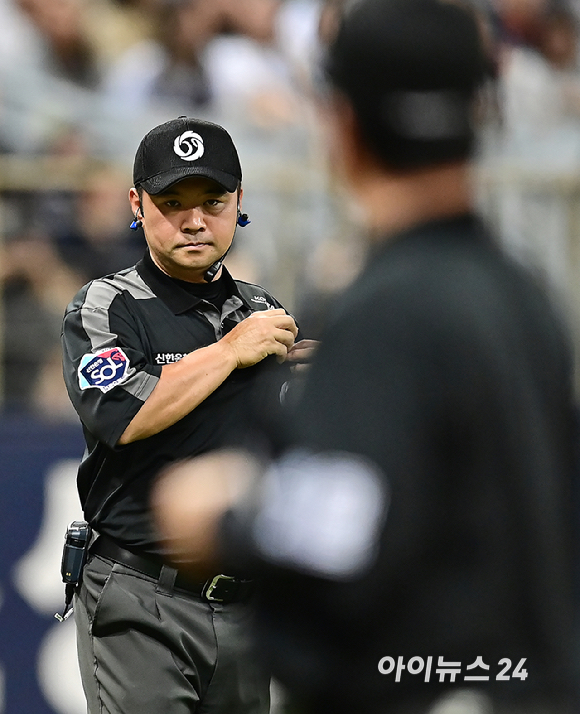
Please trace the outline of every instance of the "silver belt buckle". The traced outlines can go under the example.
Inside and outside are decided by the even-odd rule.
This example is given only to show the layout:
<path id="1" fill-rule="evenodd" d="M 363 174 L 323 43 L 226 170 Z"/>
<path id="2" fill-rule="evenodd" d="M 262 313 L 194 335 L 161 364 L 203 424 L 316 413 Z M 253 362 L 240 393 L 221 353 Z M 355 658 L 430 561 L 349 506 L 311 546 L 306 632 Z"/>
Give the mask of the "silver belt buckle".
<path id="1" fill-rule="evenodd" d="M 214 577 L 209 584 L 206 584 L 204 595 L 207 600 L 213 602 L 223 602 L 224 598 L 222 597 L 212 595 L 220 586 L 223 581 L 236 582 L 236 577 L 220 574 Z"/>

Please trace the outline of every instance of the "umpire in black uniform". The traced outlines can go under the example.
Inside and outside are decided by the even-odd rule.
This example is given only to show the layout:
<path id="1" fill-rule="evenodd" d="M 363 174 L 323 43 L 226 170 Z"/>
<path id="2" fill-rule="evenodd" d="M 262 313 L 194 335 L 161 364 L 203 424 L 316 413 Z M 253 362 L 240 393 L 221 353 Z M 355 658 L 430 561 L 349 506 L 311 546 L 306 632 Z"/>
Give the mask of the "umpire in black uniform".
<path id="1" fill-rule="evenodd" d="M 570 348 L 565 330 L 541 288 L 502 252 L 473 209 L 469 159 L 474 148 L 473 103 L 489 69 L 477 19 L 467 3 L 441 0 L 360 0 L 350 3 L 329 52 L 328 71 L 332 86 L 329 111 L 334 159 L 365 212 L 371 252 L 366 267 L 336 305 L 287 435 L 285 455 L 273 464 L 250 497 L 233 506 L 221 524 L 222 562 L 235 561 L 267 574 L 260 613 L 262 649 L 303 712 L 319 714 L 424 714 L 449 710 L 463 714 L 570 714 L 579 710 L 578 610 L 574 595 L 573 481 L 576 437 Z M 227 465 L 235 482 L 234 462 L 213 460 L 178 468 L 161 481 L 157 495 L 159 521 L 171 543 L 190 543 L 191 557 L 204 555 L 194 548 L 197 519 L 185 526 L 188 509 L 199 518 L 204 511 L 197 495 Z M 204 515 L 220 515 L 210 502 Z"/>
<path id="2" fill-rule="evenodd" d="M 245 225 L 249 219 L 241 211 L 241 168 L 233 140 L 221 126 L 181 116 L 151 130 L 140 143 L 134 163 L 134 184 L 129 197 L 135 219 L 132 228 L 143 228 L 149 250 L 136 266 L 88 283 L 67 307 L 63 328 L 64 374 L 68 392 L 82 422 L 87 448 L 78 473 L 78 488 L 85 516 L 97 534 L 74 604 L 82 680 L 91 714 L 264 714 L 268 711 L 269 677 L 256 662 L 247 633 L 252 584 L 240 577 L 208 573 L 195 582 L 167 564 L 149 515 L 149 492 L 152 478 L 166 463 L 214 450 L 244 421 L 244 410 L 260 376 L 268 373 L 275 386 L 274 403 L 290 371 L 285 361 L 301 360 L 307 351 L 296 344 L 297 326 L 278 301 L 261 287 L 233 279 L 221 262 L 231 245 L 237 224 Z"/>

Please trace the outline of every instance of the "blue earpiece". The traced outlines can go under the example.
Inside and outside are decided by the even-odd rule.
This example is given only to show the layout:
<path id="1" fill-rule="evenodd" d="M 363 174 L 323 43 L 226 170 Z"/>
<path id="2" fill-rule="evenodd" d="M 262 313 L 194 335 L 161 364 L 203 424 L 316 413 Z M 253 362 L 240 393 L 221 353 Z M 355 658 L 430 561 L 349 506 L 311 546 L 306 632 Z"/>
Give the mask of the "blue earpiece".
<path id="1" fill-rule="evenodd" d="M 130 225 L 131 226 L 129 226 L 131 230 L 137 230 L 143 226 L 142 221 L 138 218 L 138 214 L 141 209 L 140 206 L 135 213 L 134 215 L 134 219 Z"/>
<path id="2" fill-rule="evenodd" d="M 246 213 L 242 213 L 244 214 L 239 214 L 237 219 L 237 223 L 240 227 L 244 227 L 251 223 L 251 221 Z M 142 227 L 142 221 L 138 219 L 137 214 L 139 212 L 135 212 L 135 218 L 129 226 L 131 230 L 137 230 Z"/>

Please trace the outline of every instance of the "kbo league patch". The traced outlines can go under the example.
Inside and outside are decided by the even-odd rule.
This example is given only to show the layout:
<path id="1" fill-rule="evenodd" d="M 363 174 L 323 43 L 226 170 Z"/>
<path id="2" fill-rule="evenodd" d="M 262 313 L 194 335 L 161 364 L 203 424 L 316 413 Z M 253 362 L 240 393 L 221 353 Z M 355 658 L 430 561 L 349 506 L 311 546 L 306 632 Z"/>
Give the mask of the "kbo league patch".
<path id="1" fill-rule="evenodd" d="M 121 349 L 116 347 L 102 350 L 96 353 L 91 353 L 83 355 L 78 371 L 80 389 L 97 388 L 105 393 L 124 381 L 127 376 L 129 368 L 129 360 Z"/>

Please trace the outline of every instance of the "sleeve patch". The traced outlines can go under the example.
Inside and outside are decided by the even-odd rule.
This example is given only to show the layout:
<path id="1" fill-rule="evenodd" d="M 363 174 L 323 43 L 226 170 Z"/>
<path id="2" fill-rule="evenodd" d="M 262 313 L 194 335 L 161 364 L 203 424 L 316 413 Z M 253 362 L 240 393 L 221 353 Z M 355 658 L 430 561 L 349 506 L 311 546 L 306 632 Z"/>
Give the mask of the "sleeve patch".
<path id="1" fill-rule="evenodd" d="M 261 506 L 253 527 L 254 542 L 262 556 L 273 562 L 321 577 L 337 580 L 344 580 L 361 575 L 372 566 L 378 552 L 380 537 L 390 504 L 390 495 L 387 481 L 376 465 L 357 455 L 339 452 L 311 453 L 304 450 L 293 450 L 269 468 L 262 483 Z"/>
<path id="2" fill-rule="evenodd" d="M 105 393 L 125 381 L 129 372 L 129 360 L 123 351 L 117 347 L 86 354 L 82 357 L 78 371 L 80 389 L 97 388 Z"/>

